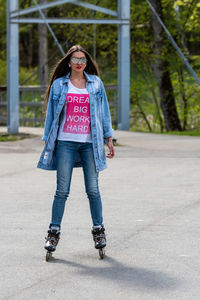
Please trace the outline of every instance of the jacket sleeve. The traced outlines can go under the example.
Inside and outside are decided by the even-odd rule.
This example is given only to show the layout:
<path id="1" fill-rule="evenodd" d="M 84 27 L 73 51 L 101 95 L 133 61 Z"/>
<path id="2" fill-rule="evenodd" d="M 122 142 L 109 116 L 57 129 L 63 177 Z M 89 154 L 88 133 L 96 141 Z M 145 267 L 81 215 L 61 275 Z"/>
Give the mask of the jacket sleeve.
<path id="1" fill-rule="evenodd" d="M 48 137 L 52 124 L 54 116 L 53 107 L 53 85 L 51 85 L 49 97 L 47 110 L 46 115 L 44 131 L 44 134 L 42 138 L 43 141 L 46 141 Z"/>
<path id="2" fill-rule="evenodd" d="M 103 81 L 100 81 L 101 85 L 102 97 L 102 115 L 103 131 L 104 139 L 106 139 L 113 136 L 113 132 L 112 125 L 111 116 L 108 102 L 107 97 L 104 86 L 102 82 Z"/>

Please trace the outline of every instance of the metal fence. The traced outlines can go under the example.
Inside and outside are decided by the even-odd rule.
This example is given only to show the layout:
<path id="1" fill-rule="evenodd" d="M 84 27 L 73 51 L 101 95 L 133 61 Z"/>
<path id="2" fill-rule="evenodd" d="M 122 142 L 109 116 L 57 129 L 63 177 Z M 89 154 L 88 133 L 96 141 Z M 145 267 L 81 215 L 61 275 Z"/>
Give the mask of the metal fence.
<path id="1" fill-rule="evenodd" d="M 44 97 L 47 86 L 19 86 L 19 120 L 20 126 L 27 126 L 40 127 L 44 126 L 45 115 L 44 110 Z M 117 98 L 117 85 L 105 85 L 107 95 L 109 102 L 111 113 L 113 126 L 116 130 L 117 124 L 118 109 Z M 0 86 L 0 125 L 7 126 L 7 109 L 6 90 L 6 86 Z"/>

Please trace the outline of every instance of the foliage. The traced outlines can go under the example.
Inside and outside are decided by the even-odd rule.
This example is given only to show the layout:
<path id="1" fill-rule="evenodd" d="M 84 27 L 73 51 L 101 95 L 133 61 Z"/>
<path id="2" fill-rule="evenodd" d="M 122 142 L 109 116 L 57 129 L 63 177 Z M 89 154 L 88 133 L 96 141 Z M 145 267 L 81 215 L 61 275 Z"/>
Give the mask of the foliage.
<path id="1" fill-rule="evenodd" d="M 131 129 L 150 131 L 163 131 L 163 119 L 160 108 L 159 99 L 158 84 L 152 70 L 152 66 L 155 58 L 153 53 L 153 49 L 155 44 L 151 22 L 151 12 L 146 0 L 131 0 L 131 7 L 131 110 L 130 114 L 131 118 Z M 96 41 L 96 59 L 99 66 L 101 76 L 106 84 L 112 83 L 113 84 L 117 83 L 117 25 L 98 25 L 63 24 L 51 26 L 65 52 L 74 44 L 80 44 L 84 47 L 95 57 L 94 38 Z M 196 72 L 200 75 L 200 51 L 199 47 L 200 37 L 200 28 L 199 24 L 200 12 L 200 5 L 198 0 L 162 0 L 163 12 L 163 21 L 189 61 Z M 173 47 L 168 40 L 162 54 L 169 61 L 169 65 L 179 117 L 183 127 L 188 130 L 194 130 L 200 126 L 199 88 L 189 73 Z M 20 36 L 20 83 L 22 83 L 35 71 L 35 75 L 26 82 L 27 85 L 39 84 L 37 68 L 38 68 L 38 26 L 35 24 L 19 24 Z M 48 9 L 47 17 L 74 18 L 78 16 L 82 18 L 107 18 L 108 16 L 99 12 L 95 12 L 85 8 L 77 6 L 72 3 L 68 3 Z M 0 72 L 0 85 L 6 85 L 6 0 L 0 0 Z M 49 60 L 48 65 L 50 72 L 61 55 L 54 42 L 52 37 L 48 31 L 48 56 Z M 113 10 L 117 10 L 117 0 L 91 0 L 90 3 L 106 7 Z M 19 5 L 22 9 L 33 5 L 32 0 L 19 0 Z M 39 12 L 31 13 L 31 17 L 39 17 Z M 30 114 L 29 110 L 26 115 Z"/>
<path id="2" fill-rule="evenodd" d="M 0 133 L 0 142 L 5 142 L 16 141 L 21 140 L 23 139 L 33 137 L 29 134 L 26 134 L 22 133 L 14 134 L 4 133 Z"/>
<path id="3" fill-rule="evenodd" d="M 183 131 L 179 132 L 175 131 L 171 132 L 165 132 L 163 133 L 173 135 L 188 136 L 200 136 L 200 130 L 193 130 L 191 131 Z"/>
<path id="4" fill-rule="evenodd" d="M 174 7 L 176 10 L 180 10 L 180 13 L 182 17 L 181 23 L 185 25 L 185 29 L 194 33 L 195 32 L 199 32 L 199 27 L 200 9 L 200 2 L 197 0 L 176 0 L 174 3 Z"/>
<path id="5" fill-rule="evenodd" d="M 0 85 L 6 85 L 6 70 L 7 72 L 6 62 L 5 60 L 0 60 Z"/>
<path id="6" fill-rule="evenodd" d="M 3 60 L 5 61 L 6 57 L 6 1 L 4 0 L 0 0 L 0 61 Z"/>
<path id="7" fill-rule="evenodd" d="M 30 80 L 28 82 L 29 85 L 37 85 L 39 84 L 39 80 L 37 76 L 38 74 L 38 72 L 36 72 L 36 76 L 34 77 L 32 77 L 31 76 L 37 69 L 36 67 L 34 68 L 31 67 L 27 69 L 27 68 L 20 66 L 19 79 L 20 84 L 21 84 L 29 77 L 31 77 Z M 0 60 L 0 85 L 6 85 L 6 76 L 7 68 L 6 61 L 4 60 Z"/>

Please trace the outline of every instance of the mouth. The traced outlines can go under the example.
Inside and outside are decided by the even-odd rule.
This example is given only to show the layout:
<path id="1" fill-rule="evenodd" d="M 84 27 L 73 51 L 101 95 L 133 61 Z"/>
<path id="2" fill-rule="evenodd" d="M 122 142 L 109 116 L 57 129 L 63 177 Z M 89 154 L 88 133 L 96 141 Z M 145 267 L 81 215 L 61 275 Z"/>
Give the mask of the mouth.
<path id="1" fill-rule="evenodd" d="M 82 69 L 82 67 L 80 66 L 75 67 L 78 69 Z"/>

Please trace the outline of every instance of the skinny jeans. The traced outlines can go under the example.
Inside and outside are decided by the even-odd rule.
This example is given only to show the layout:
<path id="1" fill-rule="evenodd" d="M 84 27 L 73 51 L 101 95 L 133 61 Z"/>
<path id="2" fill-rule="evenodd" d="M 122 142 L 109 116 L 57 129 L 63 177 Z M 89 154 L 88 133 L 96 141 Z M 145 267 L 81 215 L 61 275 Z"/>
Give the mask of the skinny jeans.
<path id="1" fill-rule="evenodd" d="M 96 169 L 93 152 L 92 143 L 82 142 L 64 141 L 58 140 L 56 151 L 57 171 L 57 186 L 56 191 L 53 202 L 52 211 L 52 216 L 50 226 L 51 227 L 53 226 L 60 227 L 64 212 L 65 208 L 65 204 L 70 192 L 70 188 L 72 175 L 74 164 L 75 159 L 78 153 L 80 154 L 84 177 L 85 189 L 87 196 L 89 200 L 90 209 L 93 226 L 103 225 L 102 208 L 102 203 L 98 185 L 98 173 Z"/>

